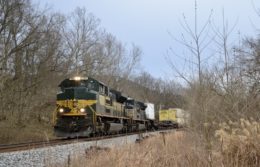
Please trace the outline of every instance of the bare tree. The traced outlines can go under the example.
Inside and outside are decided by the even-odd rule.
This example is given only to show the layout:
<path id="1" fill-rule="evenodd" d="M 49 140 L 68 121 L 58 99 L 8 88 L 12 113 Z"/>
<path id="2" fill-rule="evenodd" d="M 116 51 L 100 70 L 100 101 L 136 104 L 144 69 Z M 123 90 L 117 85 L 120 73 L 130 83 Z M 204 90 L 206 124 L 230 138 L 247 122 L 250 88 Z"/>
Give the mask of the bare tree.
<path id="1" fill-rule="evenodd" d="M 1 81 L 1 111 L 11 111 L 11 114 L 6 114 L 9 115 L 18 114 L 19 121 L 30 115 L 28 113 L 34 105 L 30 101 L 40 93 L 44 92 L 45 88 L 41 92 L 36 88 L 43 87 L 47 77 L 51 77 L 52 71 L 56 70 L 58 66 L 58 60 L 61 56 L 60 41 L 61 39 L 60 26 L 62 26 L 63 18 L 59 15 L 44 15 L 44 11 L 40 11 L 34 10 L 29 1 L 13 1 L 1 1 L 0 6 L 3 9 L 1 14 L 2 18 L 0 38 L 0 46 L 4 49 L 0 56 L 0 65 L 2 69 L 0 73 Z M 25 111 L 28 114 L 24 114 Z"/>
<path id="2" fill-rule="evenodd" d="M 216 52 L 219 52 L 221 61 L 219 65 L 218 63 L 218 66 L 222 66 L 222 64 L 224 64 L 224 68 L 223 72 L 224 72 L 223 78 L 221 75 L 221 83 L 223 84 L 223 88 L 227 91 L 229 91 L 227 89 L 231 88 L 230 82 L 232 76 L 231 76 L 234 69 L 234 63 L 235 63 L 232 58 L 233 50 L 230 46 L 230 36 L 231 36 L 233 32 L 235 27 L 236 27 L 237 21 L 233 24 L 231 28 L 229 26 L 228 22 L 225 17 L 225 13 L 223 8 L 222 13 L 222 29 L 219 29 L 218 26 L 216 26 L 214 22 L 211 22 L 212 28 L 215 34 L 216 34 L 216 38 L 214 39 L 216 46 L 217 49 Z M 232 47 L 236 44 L 232 43 Z"/>
<path id="3" fill-rule="evenodd" d="M 184 14 L 183 15 L 183 21 L 180 22 L 180 24 L 183 29 L 188 36 L 189 38 L 188 40 L 185 35 L 182 33 L 181 35 L 181 39 L 177 39 L 175 36 L 170 33 L 171 37 L 176 41 L 187 48 L 190 53 L 191 53 L 192 57 L 191 59 L 187 58 L 189 56 L 187 55 L 184 56 L 186 57 L 180 56 L 172 48 L 170 49 L 171 53 L 172 54 L 179 58 L 180 58 L 192 66 L 195 65 L 200 86 L 201 84 L 202 86 L 202 78 L 203 62 L 205 63 L 211 57 L 209 56 L 206 57 L 203 53 L 207 48 L 212 41 L 214 37 L 210 37 L 210 23 L 212 14 L 212 10 L 208 18 L 201 28 L 199 28 L 198 23 L 198 10 L 197 1 L 195 0 L 194 27 L 190 26 Z M 170 65 L 173 69 L 173 70 L 177 72 L 180 77 L 190 84 L 191 83 L 189 78 L 180 70 L 179 70 L 170 58 L 168 58 L 170 63 Z M 192 68 L 189 72 L 193 72 Z M 195 58 L 195 61 L 193 61 L 193 58 Z"/>
<path id="4" fill-rule="evenodd" d="M 239 54 L 239 58 L 241 65 L 242 71 L 245 78 L 248 86 L 249 86 L 249 91 L 255 94 L 259 94 L 260 90 L 260 41 L 259 39 L 253 40 L 255 39 L 247 39 L 244 44 L 245 46 L 244 48 L 239 50 L 240 56 Z"/>
<path id="5" fill-rule="evenodd" d="M 68 23 L 66 29 L 64 29 L 64 34 L 66 45 L 65 47 L 67 56 L 71 63 L 72 64 L 76 66 L 72 66 L 71 72 L 75 71 L 78 75 L 81 71 L 84 71 L 88 74 L 92 72 L 86 70 L 92 69 L 92 65 L 94 62 L 96 57 L 93 57 L 90 51 L 93 46 L 97 45 L 100 38 L 97 36 L 99 36 L 99 32 L 98 28 L 99 24 L 99 20 L 92 14 L 87 12 L 85 8 L 79 8 L 79 7 L 75 9 L 75 11 L 68 18 Z M 83 65 L 83 59 L 85 60 Z"/>

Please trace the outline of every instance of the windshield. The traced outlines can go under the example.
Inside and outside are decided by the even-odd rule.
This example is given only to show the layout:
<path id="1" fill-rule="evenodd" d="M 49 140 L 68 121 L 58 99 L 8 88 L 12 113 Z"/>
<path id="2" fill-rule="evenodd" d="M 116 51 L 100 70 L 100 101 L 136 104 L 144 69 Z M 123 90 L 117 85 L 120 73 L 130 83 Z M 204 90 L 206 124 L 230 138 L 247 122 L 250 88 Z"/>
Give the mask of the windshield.
<path id="1" fill-rule="evenodd" d="M 88 92 L 89 90 L 98 91 L 99 89 L 98 85 L 97 87 L 94 81 L 92 80 L 71 80 L 67 79 L 63 81 L 62 81 L 60 85 L 59 86 L 62 92 L 66 91 L 65 90 L 65 89 L 72 88 L 87 88 Z"/>
<path id="2" fill-rule="evenodd" d="M 58 94 L 57 95 L 57 100 L 75 99 L 87 99 L 87 89 L 84 87 L 79 87 L 75 88 L 65 88 L 63 92 Z"/>
<path id="3" fill-rule="evenodd" d="M 66 82 L 61 83 L 59 86 L 62 88 L 75 87 L 84 86 L 85 85 L 85 81 L 81 81 L 71 80 L 66 80 Z"/>

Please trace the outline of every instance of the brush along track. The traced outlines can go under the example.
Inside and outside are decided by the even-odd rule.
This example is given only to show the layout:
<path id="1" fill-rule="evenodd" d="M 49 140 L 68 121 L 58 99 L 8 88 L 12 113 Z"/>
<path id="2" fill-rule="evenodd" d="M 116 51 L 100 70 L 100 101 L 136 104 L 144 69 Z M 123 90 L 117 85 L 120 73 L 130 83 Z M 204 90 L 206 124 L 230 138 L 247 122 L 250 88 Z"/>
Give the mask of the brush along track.
<path id="1" fill-rule="evenodd" d="M 12 144 L 8 144 L 0 145 L 0 153 L 9 152 L 19 151 L 23 150 L 27 150 L 44 147 L 51 146 L 60 145 L 64 145 L 78 142 L 95 141 L 104 139 L 108 139 L 118 137 L 126 136 L 130 135 L 141 134 L 147 132 L 154 132 L 152 131 L 138 131 L 140 132 L 125 133 L 113 135 L 103 136 L 89 137 L 85 137 L 69 139 L 57 139 L 46 141 L 39 141 L 22 143 Z M 167 133 L 167 131 L 172 130 L 174 129 L 165 129 L 163 130 L 161 129 L 157 131 L 159 131 L 163 133 Z"/>

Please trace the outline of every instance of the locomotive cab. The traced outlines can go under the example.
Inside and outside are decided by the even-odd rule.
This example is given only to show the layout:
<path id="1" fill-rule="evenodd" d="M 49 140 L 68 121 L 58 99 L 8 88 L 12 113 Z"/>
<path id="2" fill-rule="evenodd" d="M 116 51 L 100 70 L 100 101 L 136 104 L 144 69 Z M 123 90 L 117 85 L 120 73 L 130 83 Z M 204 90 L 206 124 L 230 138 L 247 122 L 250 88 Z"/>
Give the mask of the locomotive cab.
<path id="1" fill-rule="evenodd" d="M 87 78 L 80 78 L 74 77 L 76 78 L 66 79 L 59 85 L 61 91 L 57 95 L 56 109 L 54 117 L 55 117 L 54 128 L 55 135 L 59 137 L 68 137 L 83 136 L 87 136 L 91 133 L 93 129 L 94 117 L 94 113 L 93 111 L 95 107 L 97 86 L 94 80 Z"/>
<path id="2" fill-rule="evenodd" d="M 143 103 L 135 100 L 131 98 L 128 98 L 126 102 L 125 109 L 126 107 L 126 112 L 128 117 L 132 117 L 134 119 L 145 119 L 145 110 L 147 106 Z"/>

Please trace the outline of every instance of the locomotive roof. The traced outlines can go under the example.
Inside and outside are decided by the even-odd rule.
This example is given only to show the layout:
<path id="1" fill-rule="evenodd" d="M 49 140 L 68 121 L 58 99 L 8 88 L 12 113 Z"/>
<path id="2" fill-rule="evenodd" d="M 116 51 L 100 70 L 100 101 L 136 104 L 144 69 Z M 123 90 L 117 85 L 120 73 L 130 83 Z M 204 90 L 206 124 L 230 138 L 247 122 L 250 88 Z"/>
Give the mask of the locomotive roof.
<path id="1" fill-rule="evenodd" d="M 92 81 L 96 83 L 103 84 L 101 85 L 108 86 L 102 82 L 99 81 L 91 77 L 80 77 L 76 76 L 76 77 L 64 79 L 58 86 L 61 87 L 72 87 L 68 85 L 75 85 L 73 84 L 77 83 L 81 86 L 87 86 L 88 81 Z M 114 89 L 110 89 L 110 92 L 115 95 L 118 101 L 123 102 L 127 100 L 133 100 L 139 105 L 143 107 L 146 107 L 146 105 L 145 103 L 133 98 L 128 97 L 126 94 L 120 91 Z M 74 82 L 77 81 L 79 82 Z"/>
<path id="2" fill-rule="evenodd" d="M 87 83 L 85 82 L 89 80 L 100 83 L 103 85 L 105 85 L 103 83 L 93 78 L 89 77 L 76 77 L 78 76 L 71 78 L 67 78 L 62 81 L 58 86 L 61 87 L 69 84 L 75 81 L 78 81 L 82 83 L 82 82 L 85 83 Z"/>
<path id="3" fill-rule="evenodd" d="M 127 99 L 127 95 L 119 91 L 112 89 L 110 89 L 110 92 L 115 95 L 118 102 L 125 102 Z"/>

